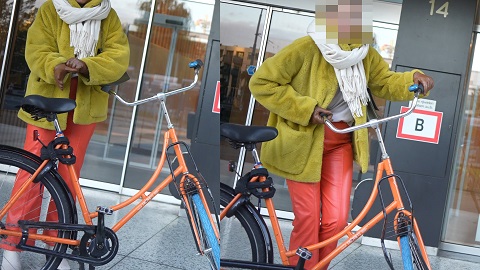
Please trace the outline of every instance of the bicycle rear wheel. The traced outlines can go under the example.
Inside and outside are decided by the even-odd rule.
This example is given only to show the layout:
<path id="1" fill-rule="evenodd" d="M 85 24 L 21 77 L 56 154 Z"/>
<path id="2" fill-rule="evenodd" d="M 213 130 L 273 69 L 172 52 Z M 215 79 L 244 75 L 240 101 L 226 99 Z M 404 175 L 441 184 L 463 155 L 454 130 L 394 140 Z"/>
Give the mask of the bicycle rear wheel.
<path id="1" fill-rule="evenodd" d="M 209 259 L 212 269 L 216 270 L 220 269 L 220 247 L 216 236 L 205 207 L 201 199 L 198 193 L 188 195 L 192 213 L 196 228 L 199 234 L 200 242 L 199 247 L 204 255 Z"/>
<path id="2" fill-rule="evenodd" d="M 263 236 L 262 230 L 257 222 L 262 218 L 256 211 L 253 206 L 249 209 L 244 205 L 238 207 L 231 217 L 224 217 L 220 224 L 221 230 L 221 245 L 222 249 L 221 254 L 222 259 L 247 261 L 250 262 L 267 263 L 267 245 Z M 221 183 L 220 192 L 221 206 L 224 207 L 233 199 L 233 189 Z M 242 269 L 240 268 L 228 268 L 231 269 Z"/>
<path id="3" fill-rule="evenodd" d="M 19 216 L 19 220 L 44 221 L 62 223 L 71 223 L 72 219 L 72 214 L 70 211 L 70 204 L 61 182 L 50 173 L 46 173 L 37 183 L 32 183 L 27 190 L 0 221 L 0 227 L 20 231 L 19 224 L 7 224 L 7 216 L 16 212 L 18 216 L 19 210 L 27 206 L 29 211 L 24 211 L 24 215 Z M 21 173 L 29 177 L 33 174 L 40 164 L 40 160 L 28 152 L 15 148 L 0 146 L 0 207 L 3 208 L 10 198 L 16 177 L 17 173 Z M 22 251 L 20 255 L 21 264 L 23 269 L 56 269 L 62 259 L 50 256 L 47 258 L 45 255 L 32 252 Z M 0 256 L 3 256 L 3 249 L 12 249 L 19 243 L 20 239 L 13 237 L 7 237 L 4 235 L 0 235 Z M 60 231 L 54 231 L 46 229 L 31 229 L 29 233 L 46 234 L 63 238 L 70 238 L 72 232 Z M 41 240 L 32 241 L 26 242 L 30 245 L 43 248 L 47 248 L 47 244 Z M 66 252 L 68 245 L 62 244 L 54 244 L 53 250 L 59 252 Z M 5 263 L 15 263 L 6 261 Z M 47 220 L 47 213 L 49 217 Z"/>

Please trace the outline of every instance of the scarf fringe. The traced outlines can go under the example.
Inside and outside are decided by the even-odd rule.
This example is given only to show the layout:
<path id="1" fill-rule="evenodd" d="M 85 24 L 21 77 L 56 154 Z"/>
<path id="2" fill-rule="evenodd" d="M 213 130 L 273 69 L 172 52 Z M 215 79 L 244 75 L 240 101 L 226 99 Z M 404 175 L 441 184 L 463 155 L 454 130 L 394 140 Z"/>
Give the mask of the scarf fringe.
<path id="1" fill-rule="evenodd" d="M 99 32 L 100 34 L 101 21 L 107 17 L 111 8 L 110 0 L 103 0 L 101 5 L 90 8 L 75 8 L 70 5 L 67 0 L 53 0 L 57 12 L 60 17 L 65 23 L 69 24 L 70 32 L 70 46 L 74 48 L 74 52 L 77 58 L 80 59 L 95 55 L 95 50 L 98 42 Z"/>

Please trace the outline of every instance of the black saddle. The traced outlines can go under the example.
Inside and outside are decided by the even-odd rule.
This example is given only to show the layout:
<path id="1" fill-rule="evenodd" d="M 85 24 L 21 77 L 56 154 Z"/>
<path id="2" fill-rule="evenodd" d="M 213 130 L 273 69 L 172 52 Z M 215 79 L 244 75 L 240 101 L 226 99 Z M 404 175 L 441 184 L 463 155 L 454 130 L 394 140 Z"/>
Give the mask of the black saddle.
<path id="1" fill-rule="evenodd" d="M 48 98 L 38 95 L 31 95 L 24 97 L 21 103 L 21 106 L 23 110 L 32 115 L 32 117 L 36 120 L 47 117 L 47 119 L 52 115 L 56 114 L 65 113 L 71 111 L 76 108 L 76 103 L 74 100 L 66 98 Z"/>
<path id="2" fill-rule="evenodd" d="M 269 141 L 277 137 L 278 133 L 277 129 L 273 127 L 261 126 L 248 126 L 237 124 L 228 123 L 220 124 L 220 134 L 232 142 L 236 144 L 243 145 L 248 145 L 255 144 L 261 142 Z"/>

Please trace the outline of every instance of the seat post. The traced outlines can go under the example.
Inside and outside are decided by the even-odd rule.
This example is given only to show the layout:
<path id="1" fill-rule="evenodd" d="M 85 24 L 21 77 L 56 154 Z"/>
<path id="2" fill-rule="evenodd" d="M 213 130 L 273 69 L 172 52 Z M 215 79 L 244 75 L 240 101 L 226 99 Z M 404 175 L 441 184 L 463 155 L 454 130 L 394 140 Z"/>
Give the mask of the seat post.
<path id="1" fill-rule="evenodd" d="M 53 117 L 53 123 L 57 134 L 63 134 L 63 130 L 62 132 L 58 119 L 56 112 L 55 114 L 54 112 Z"/>
<path id="2" fill-rule="evenodd" d="M 260 159 L 258 153 L 257 149 L 256 151 L 256 146 L 254 143 L 251 150 L 253 158 L 255 162 L 255 164 L 260 164 Z"/>

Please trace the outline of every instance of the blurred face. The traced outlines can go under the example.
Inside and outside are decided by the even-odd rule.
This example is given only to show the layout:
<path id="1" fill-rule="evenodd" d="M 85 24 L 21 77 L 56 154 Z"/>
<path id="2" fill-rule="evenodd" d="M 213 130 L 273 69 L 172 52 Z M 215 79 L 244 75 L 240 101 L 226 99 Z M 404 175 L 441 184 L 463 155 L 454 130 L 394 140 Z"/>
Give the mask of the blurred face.
<path id="1" fill-rule="evenodd" d="M 316 32 L 325 34 L 325 44 L 371 44 L 373 39 L 372 28 L 372 0 L 316 0 L 317 5 L 315 6 L 316 14 Z"/>

